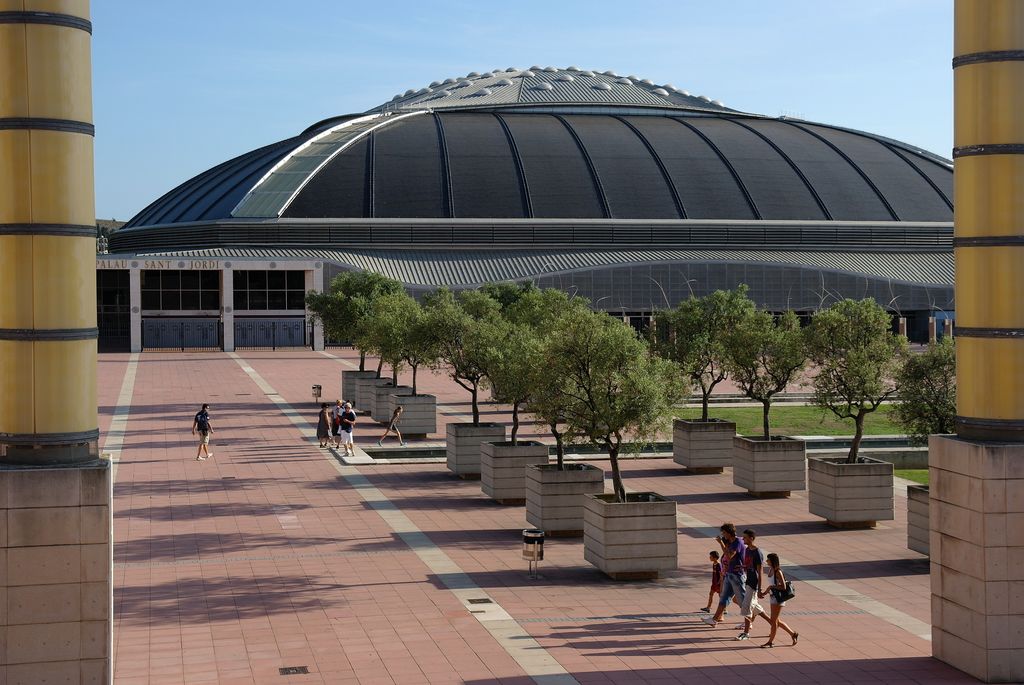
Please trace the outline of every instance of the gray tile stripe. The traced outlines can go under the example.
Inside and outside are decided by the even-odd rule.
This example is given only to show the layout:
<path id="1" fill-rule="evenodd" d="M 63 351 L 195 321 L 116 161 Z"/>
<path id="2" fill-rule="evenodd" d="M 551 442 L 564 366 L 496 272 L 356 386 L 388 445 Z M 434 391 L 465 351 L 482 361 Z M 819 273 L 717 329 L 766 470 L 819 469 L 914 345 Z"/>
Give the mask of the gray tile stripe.
<path id="1" fill-rule="evenodd" d="M 319 553 L 291 553 L 279 555 L 248 555 L 226 556 L 194 557 L 165 561 L 120 562 L 114 564 L 115 568 L 136 568 L 199 565 L 222 565 L 236 563 L 246 563 L 256 561 L 292 561 L 298 559 L 328 559 L 352 557 L 356 558 L 407 552 L 405 549 L 397 550 L 331 552 Z"/>
<path id="2" fill-rule="evenodd" d="M 494 638 L 538 685 L 579 685 L 577 680 L 570 674 L 496 602 L 480 605 L 470 605 L 468 599 L 489 597 L 458 565 L 425 534 L 355 467 L 343 465 L 336 459 L 328 457 L 329 462 L 416 554 L 421 560 L 461 602 L 468 609 L 472 608 L 475 616 Z M 304 417 L 292 407 L 243 359 L 233 352 L 228 354 L 300 431 L 304 438 L 311 443 L 315 438 L 315 431 Z"/>
<path id="3" fill-rule="evenodd" d="M 120 457 L 130 412 L 139 359 L 139 353 L 131 353 L 115 406 L 114 413 L 103 444 L 102 452 L 108 454 L 112 465 L 111 481 L 116 482 Z"/>
<path id="4" fill-rule="evenodd" d="M 924 640 L 931 641 L 931 625 L 865 595 L 836 581 L 830 580 L 797 564 L 781 559 L 782 563 L 793 577 L 862 611 L 882 619 Z M 707 524 L 678 509 L 677 521 L 683 526 L 711 538 L 718 536 L 718 528 Z"/>

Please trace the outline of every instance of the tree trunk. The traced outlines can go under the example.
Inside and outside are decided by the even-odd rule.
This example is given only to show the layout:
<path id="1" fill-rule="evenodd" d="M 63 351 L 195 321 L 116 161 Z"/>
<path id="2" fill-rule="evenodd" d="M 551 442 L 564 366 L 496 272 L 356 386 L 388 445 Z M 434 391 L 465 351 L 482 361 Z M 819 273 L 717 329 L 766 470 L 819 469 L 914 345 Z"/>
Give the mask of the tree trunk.
<path id="1" fill-rule="evenodd" d="M 855 433 L 847 460 L 847 463 L 853 464 L 857 462 L 859 448 L 863 437 L 864 423 L 866 412 L 860 410 L 855 418 Z"/>
<path id="2" fill-rule="evenodd" d="M 556 441 L 556 461 L 557 469 L 561 471 L 564 469 L 564 453 L 563 434 L 557 430 L 557 422 L 550 425 L 551 431 Z"/>
<path id="3" fill-rule="evenodd" d="M 398 386 L 398 365 L 393 363 L 392 368 L 392 385 L 396 387 Z"/>
<path id="4" fill-rule="evenodd" d="M 611 464 L 612 471 L 613 489 L 617 502 L 625 502 L 625 492 L 620 473 L 618 462 L 619 445 L 614 445 L 609 442 L 608 452 Z"/>
<path id="5" fill-rule="evenodd" d="M 763 431 L 765 440 L 770 440 L 770 426 L 769 421 L 770 401 L 766 400 L 762 400 L 763 408 Z"/>
<path id="6" fill-rule="evenodd" d="M 708 421 L 709 417 L 709 399 L 711 392 L 710 390 L 705 391 L 702 386 L 702 421 Z"/>
<path id="7" fill-rule="evenodd" d="M 418 364 L 416 365 L 410 365 L 412 370 L 412 395 L 415 396 L 417 395 L 417 374 Z"/>
<path id="8" fill-rule="evenodd" d="M 376 378 L 379 378 L 378 379 L 382 377 L 383 359 L 379 359 L 379 360 L 376 371 Z"/>
<path id="9" fill-rule="evenodd" d="M 478 399 L 478 382 L 474 381 L 472 387 L 471 394 L 472 404 L 473 426 L 480 426 L 480 421 Z"/>
<path id="10" fill-rule="evenodd" d="M 517 446 L 517 437 L 520 423 L 519 420 L 519 403 L 514 402 L 512 406 L 512 419 L 511 442 L 512 447 Z"/>
<path id="11" fill-rule="evenodd" d="M 360 350 L 360 356 L 359 371 L 365 371 L 365 352 L 362 350 Z"/>

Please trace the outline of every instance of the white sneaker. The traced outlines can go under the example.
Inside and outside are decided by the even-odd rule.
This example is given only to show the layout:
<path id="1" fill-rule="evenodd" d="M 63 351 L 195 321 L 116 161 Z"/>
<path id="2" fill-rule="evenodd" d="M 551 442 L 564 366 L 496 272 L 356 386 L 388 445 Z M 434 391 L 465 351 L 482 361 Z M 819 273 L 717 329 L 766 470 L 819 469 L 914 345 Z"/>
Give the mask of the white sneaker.
<path id="1" fill-rule="evenodd" d="M 717 625 L 717 621 L 712 617 L 706 617 L 701 619 L 703 620 L 702 621 L 708 625 L 712 627 L 714 627 Z"/>

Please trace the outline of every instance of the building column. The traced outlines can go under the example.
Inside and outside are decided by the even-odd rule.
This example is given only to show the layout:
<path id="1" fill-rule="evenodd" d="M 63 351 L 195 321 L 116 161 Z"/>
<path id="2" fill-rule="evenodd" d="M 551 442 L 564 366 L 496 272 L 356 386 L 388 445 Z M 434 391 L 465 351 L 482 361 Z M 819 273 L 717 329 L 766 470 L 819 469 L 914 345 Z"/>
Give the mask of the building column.
<path id="1" fill-rule="evenodd" d="M 324 293 L 323 275 L 325 274 L 321 266 L 313 270 L 309 270 L 305 271 L 305 290 L 306 294 L 314 290 Z M 313 326 L 313 350 L 322 352 L 325 348 L 325 342 L 323 326 L 319 319 L 314 319 Z M 311 318 L 311 312 L 306 307 L 306 316 L 307 320 Z"/>
<path id="2" fill-rule="evenodd" d="M 96 274 L 96 224 L 94 204 L 91 57 L 91 27 L 88 0 L 23 0 L 0 5 L 5 11 L 0 27 L 0 172 L 0 512 L 0 644 L 0 679 L 12 682 L 109 682 L 111 669 L 111 486 L 109 461 L 98 458 Z"/>
<path id="3" fill-rule="evenodd" d="M 142 352 L 142 312 L 141 293 L 141 272 L 139 268 L 130 268 L 129 275 L 130 315 L 130 348 L 131 352 Z"/>
<path id="4" fill-rule="evenodd" d="M 235 332 L 233 303 L 234 302 L 233 289 L 233 269 L 229 267 L 224 267 L 221 273 L 221 307 L 222 315 L 221 319 L 223 328 L 223 350 L 227 352 L 231 352 L 235 351 L 234 333 Z"/>
<path id="5" fill-rule="evenodd" d="M 957 341 L 957 437 L 932 436 L 929 447 L 933 655 L 986 682 L 1024 682 L 1024 463 L 1024 308 L 1024 207 L 1018 199 L 1024 194 L 1024 121 L 1018 106 L 1024 87 L 1024 0 L 955 0 L 954 91 L 955 234 Z"/>

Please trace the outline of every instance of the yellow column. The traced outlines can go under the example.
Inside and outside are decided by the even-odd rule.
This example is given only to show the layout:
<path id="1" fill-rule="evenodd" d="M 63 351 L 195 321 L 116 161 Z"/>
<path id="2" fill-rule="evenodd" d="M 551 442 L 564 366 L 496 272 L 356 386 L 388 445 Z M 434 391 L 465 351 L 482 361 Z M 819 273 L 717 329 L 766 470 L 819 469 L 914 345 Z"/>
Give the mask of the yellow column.
<path id="1" fill-rule="evenodd" d="M 958 391 L 957 432 L 962 438 L 1024 443 L 1024 0 L 955 0 L 954 93 L 955 235 Z"/>
<path id="2" fill-rule="evenodd" d="M 68 463 L 94 459 L 97 438 L 96 365 L 95 238 L 91 61 L 91 29 L 88 0 L 0 0 L 0 385 L 0 463 Z"/>

